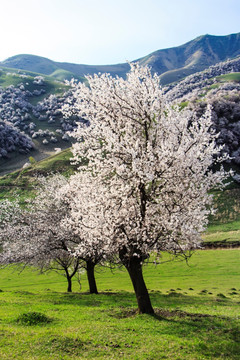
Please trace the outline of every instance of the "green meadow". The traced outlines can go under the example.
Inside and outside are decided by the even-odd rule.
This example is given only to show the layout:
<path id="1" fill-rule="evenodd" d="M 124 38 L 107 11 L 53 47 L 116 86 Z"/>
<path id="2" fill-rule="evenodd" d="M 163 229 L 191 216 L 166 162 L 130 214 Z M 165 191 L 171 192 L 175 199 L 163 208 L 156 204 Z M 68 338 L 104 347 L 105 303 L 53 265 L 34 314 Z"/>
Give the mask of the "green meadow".
<path id="1" fill-rule="evenodd" d="M 127 272 L 122 268 L 98 267 L 96 275 L 99 291 L 98 295 L 89 295 L 85 272 L 81 274 L 80 285 L 76 278 L 73 284 L 73 293 L 66 293 L 66 281 L 64 277 L 55 273 L 39 274 L 36 270 L 28 268 L 23 270 L 13 267 L 2 269 L 0 273 L 0 359 L 161 359 L 239 359 L 240 347 L 240 325 L 239 316 L 240 294 L 240 251 L 236 250 L 204 250 L 195 252 L 188 262 L 177 260 L 173 261 L 169 255 L 164 254 L 158 266 L 151 262 L 144 267 L 144 275 L 156 315 L 137 315 L 136 310 L 136 300 Z"/>
<path id="2" fill-rule="evenodd" d="M 89 295 L 86 275 L 84 271 L 73 282 L 73 293 L 66 293 L 67 282 L 63 275 L 52 272 L 39 274 L 38 270 L 31 268 L 8 267 L 0 270 L 0 359 L 54 360 L 77 359 L 137 359 L 146 360 L 168 359 L 175 360 L 190 359 L 239 359 L 240 349 L 240 265 L 240 248 L 226 249 L 199 250 L 194 253 L 187 263 L 181 259 L 173 259 L 170 255 L 164 254 L 157 265 L 151 260 L 144 267 L 144 276 L 155 312 L 155 316 L 147 315 L 138 315 L 135 295 L 128 275 L 123 267 L 110 268 L 106 266 L 95 269 L 99 295 Z M 238 184 L 232 184 L 222 192 L 214 192 L 214 204 L 219 209 L 210 220 L 209 226 L 202 239 L 209 243 L 237 245 L 240 240 L 240 189 Z M 34 196 L 36 181 L 33 175 L 46 175 L 55 170 L 70 176 L 74 171 L 74 167 L 69 165 L 71 154 L 69 149 L 39 162 L 32 161 L 28 168 L 0 177 L 1 199 L 14 198 L 17 192 L 24 205 L 26 197 Z"/>

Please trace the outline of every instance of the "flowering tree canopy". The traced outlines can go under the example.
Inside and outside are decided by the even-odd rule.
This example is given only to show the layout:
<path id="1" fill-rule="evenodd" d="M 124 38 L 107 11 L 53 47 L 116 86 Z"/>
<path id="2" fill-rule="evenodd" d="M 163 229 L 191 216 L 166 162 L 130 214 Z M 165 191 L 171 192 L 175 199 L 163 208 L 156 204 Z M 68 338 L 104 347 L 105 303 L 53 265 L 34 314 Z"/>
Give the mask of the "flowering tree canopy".
<path id="1" fill-rule="evenodd" d="M 28 207 L 23 209 L 19 206 L 19 202 L 4 201 L 0 203 L 0 212 L 2 220 L 0 227 L 0 238 L 3 242 L 3 251 L 1 257 L 1 262 L 6 264 L 13 263 L 23 263 L 33 264 L 45 269 L 63 270 L 68 281 L 68 291 L 71 291 L 72 285 L 72 278 L 77 272 L 80 267 L 86 267 L 89 284 L 90 293 L 97 293 L 97 288 L 94 273 L 94 266 L 105 259 L 106 259 L 107 247 L 103 245 L 101 238 L 96 237 L 96 232 L 90 232 L 87 230 L 91 228 L 93 220 L 95 225 L 97 218 L 92 219 L 86 212 L 86 204 L 89 200 L 88 195 L 90 196 L 88 183 L 84 179 L 84 174 L 73 176 L 68 179 L 62 175 L 58 174 L 45 178 L 38 178 L 39 185 L 37 194 L 35 198 L 29 201 Z M 76 205 L 78 210 L 78 216 L 72 216 L 76 211 Z"/>
<path id="2" fill-rule="evenodd" d="M 66 105 L 63 110 L 67 116 L 73 112 L 91 121 L 89 126 L 79 126 L 71 135 L 78 140 L 73 146 L 73 157 L 76 163 L 84 158 L 88 159 L 86 170 L 104 195 L 102 204 L 105 223 L 102 229 L 102 235 L 111 239 L 112 251 L 116 252 L 129 273 L 137 296 L 139 311 L 149 313 L 153 311 L 142 276 L 142 263 L 153 252 L 157 254 L 165 250 L 177 253 L 198 247 L 201 240 L 199 235 L 206 227 L 212 198 L 208 193 L 209 189 L 222 184 L 225 175 L 222 170 L 214 172 L 210 170 L 214 160 L 219 162 L 218 155 L 219 151 L 215 143 L 216 135 L 211 128 L 211 112 L 209 108 L 199 120 L 193 112 L 187 109 L 181 110 L 166 103 L 159 84 L 160 80 L 157 75 L 152 76 L 149 67 L 141 67 L 137 64 L 132 64 L 127 79 L 114 78 L 107 74 L 88 76 L 89 87 L 82 84 L 75 85 L 74 95 L 76 99 L 74 107 Z M 95 208 L 90 206 L 89 213 Z"/>
<path id="3" fill-rule="evenodd" d="M 103 198 L 104 195 L 96 180 L 98 180 L 90 177 L 88 172 L 79 172 L 69 178 L 67 185 L 62 188 L 61 191 L 62 195 L 69 206 L 70 211 L 61 223 L 65 230 L 74 235 L 70 243 L 75 246 L 70 248 L 71 254 L 86 263 L 86 267 L 89 285 L 90 293 L 98 293 L 94 273 L 95 265 L 102 263 L 107 260 L 110 260 L 112 255 L 109 238 L 102 235 L 104 234 L 103 230 L 106 225 L 104 222 L 104 216 L 103 212 L 104 208 L 102 205 L 104 203 Z"/>
<path id="4" fill-rule="evenodd" d="M 66 216 L 69 210 L 69 206 L 64 200 L 59 191 L 67 182 L 64 176 L 56 175 L 48 179 L 42 178 L 39 179 L 40 186 L 36 198 L 30 201 L 25 208 L 20 208 L 18 200 L 11 202 L 7 200 L 0 203 L 1 216 L 0 237 L 3 243 L 3 250 L 1 254 L 1 264 L 19 263 L 36 265 L 43 270 L 50 270 L 63 271 L 68 281 L 68 291 L 72 291 L 72 277 L 76 274 L 80 267 L 80 260 L 72 255 L 68 249 L 70 241 L 74 235 L 68 232 L 61 224 L 62 219 Z"/>

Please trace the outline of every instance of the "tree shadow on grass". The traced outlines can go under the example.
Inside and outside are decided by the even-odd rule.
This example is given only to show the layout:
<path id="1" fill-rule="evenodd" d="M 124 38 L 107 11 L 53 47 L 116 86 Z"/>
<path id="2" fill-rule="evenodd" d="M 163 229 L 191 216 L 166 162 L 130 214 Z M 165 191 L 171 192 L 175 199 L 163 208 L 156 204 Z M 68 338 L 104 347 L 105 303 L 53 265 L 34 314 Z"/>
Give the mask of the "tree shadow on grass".
<path id="1" fill-rule="evenodd" d="M 200 309 L 205 309 L 213 307 L 217 304 L 224 307 L 233 305 L 240 306 L 230 299 L 224 299 L 212 298 L 204 299 L 200 296 L 187 296 L 179 294 L 174 294 L 163 295 L 155 292 L 152 297 L 153 303 L 160 305 L 162 307 L 154 307 L 155 311 L 155 315 L 147 315 L 145 314 L 137 316 L 137 312 L 136 308 L 119 307 L 111 310 L 110 316 L 120 319 L 124 319 L 133 317 L 137 318 L 141 321 L 153 322 L 152 328 L 158 329 L 160 337 L 172 336 L 178 340 L 184 350 L 185 343 L 190 343 L 196 353 L 208 358 L 213 359 L 221 358 L 238 360 L 240 352 L 240 323 L 238 318 L 220 315 L 213 315 L 202 312 L 190 312 L 178 309 L 187 305 L 193 306 Z"/>
<path id="2" fill-rule="evenodd" d="M 184 359 L 184 354 L 193 350 L 193 354 L 197 354 L 200 358 L 213 359 L 217 359 L 221 358 L 235 360 L 239 359 L 240 349 L 240 328 L 239 319 L 234 317 L 218 315 L 212 315 L 208 314 L 208 309 L 217 305 L 220 307 L 219 312 L 221 315 L 221 307 L 240 306 L 229 298 L 220 299 L 208 296 L 191 296 L 178 293 L 170 293 L 166 295 L 159 292 L 152 292 L 151 297 L 155 311 L 155 315 L 137 315 L 137 310 L 135 294 L 124 291 L 119 292 L 105 292 L 97 295 L 84 293 L 47 293 L 35 294 L 36 298 L 34 302 L 38 303 L 42 302 L 54 305 L 67 305 L 76 306 L 76 312 L 81 307 L 88 307 L 88 316 L 91 316 L 91 307 L 94 315 L 92 321 L 97 318 L 104 327 L 111 317 L 113 326 L 116 330 L 116 334 L 120 335 L 126 331 L 134 330 L 133 334 L 140 336 L 138 341 L 142 341 L 142 333 L 147 338 L 153 334 L 153 338 L 160 342 L 167 338 L 171 340 Z M 15 294 L 15 296 L 24 296 L 22 297 L 34 296 L 27 294 Z M 100 313 L 104 313 L 103 316 L 98 317 Z M 195 313 L 192 309 L 197 309 Z"/>
<path id="3" fill-rule="evenodd" d="M 43 300 L 49 303 L 66 305 L 87 306 L 97 306 L 108 309 L 113 307 L 125 309 L 123 308 L 129 307 L 137 309 L 137 304 L 135 294 L 127 291 L 111 292 L 112 291 L 107 292 L 105 291 L 98 294 L 82 293 L 66 293 L 54 292 L 34 294 L 34 297 L 39 297 L 39 301 Z M 173 309 L 177 308 L 180 309 L 189 306 L 197 308 L 202 306 L 211 308 L 213 306 L 217 305 L 223 308 L 233 304 L 237 307 L 237 302 L 232 302 L 231 298 L 225 298 L 205 296 L 206 297 L 199 296 L 187 295 L 175 292 L 171 292 L 167 295 L 157 291 L 155 292 L 151 292 L 150 296 L 154 308 L 164 308 Z M 25 294 L 27 297 L 27 292 Z"/>
<path id="4" fill-rule="evenodd" d="M 240 349 L 240 324 L 238 320 L 233 318 L 221 316 L 196 313 L 190 313 L 183 311 L 176 310 L 172 311 L 157 309 L 154 317 L 158 320 L 164 320 L 169 322 L 171 324 L 167 328 L 167 334 L 189 341 L 194 341 L 194 346 L 198 353 L 210 358 L 239 359 Z"/>

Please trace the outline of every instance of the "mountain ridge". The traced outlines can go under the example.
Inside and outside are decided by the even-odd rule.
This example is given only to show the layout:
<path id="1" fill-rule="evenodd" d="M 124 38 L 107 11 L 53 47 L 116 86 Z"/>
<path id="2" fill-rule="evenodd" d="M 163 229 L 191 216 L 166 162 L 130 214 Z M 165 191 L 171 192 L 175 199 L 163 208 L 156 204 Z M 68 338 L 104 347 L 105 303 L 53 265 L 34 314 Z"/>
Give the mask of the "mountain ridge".
<path id="1" fill-rule="evenodd" d="M 138 62 L 142 65 L 151 65 L 152 71 L 161 75 L 162 85 L 177 81 L 187 76 L 196 72 L 201 71 L 217 63 L 240 55 L 240 33 L 226 35 L 202 35 L 180 46 L 157 50 L 132 62 Z M 92 74 L 102 72 L 108 72 L 112 75 L 125 77 L 129 69 L 129 63 L 123 63 L 108 65 L 97 65 L 77 64 L 66 62 L 58 62 L 40 56 L 25 54 L 19 54 L 0 62 L 0 66 L 26 70 L 49 75 L 62 80 L 64 76 L 68 80 L 74 77 L 83 77 L 88 74 Z"/>

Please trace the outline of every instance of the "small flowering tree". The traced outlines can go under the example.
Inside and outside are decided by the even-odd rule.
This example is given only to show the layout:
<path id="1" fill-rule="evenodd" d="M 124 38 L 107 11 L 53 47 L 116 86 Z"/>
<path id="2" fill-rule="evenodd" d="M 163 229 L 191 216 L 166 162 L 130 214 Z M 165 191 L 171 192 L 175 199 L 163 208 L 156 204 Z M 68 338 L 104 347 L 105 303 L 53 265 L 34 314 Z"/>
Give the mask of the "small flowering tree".
<path id="1" fill-rule="evenodd" d="M 2 265 L 16 264 L 29 265 L 34 265 L 38 267 L 43 271 L 54 270 L 58 272 L 63 272 L 68 282 L 68 291 L 72 292 L 72 278 L 80 270 L 81 261 L 70 253 L 68 249 L 68 243 L 71 235 L 61 225 L 61 220 L 65 215 L 67 210 L 57 192 L 64 182 L 64 177 L 56 176 L 49 180 L 42 179 L 41 190 L 31 204 L 28 204 L 28 208 L 22 208 L 19 204 L 18 200 L 11 202 L 7 200 L 0 202 L 0 212 L 1 216 L 0 233 L 0 238 L 2 245 L 2 250 L 0 259 Z"/>
<path id="2" fill-rule="evenodd" d="M 80 126 L 71 134 L 77 141 L 73 146 L 73 158 L 77 164 L 84 158 L 89 159 L 86 167 L 89 177 L 98 183 L 98 191 L 105 195 L 94 198 L 103 215 L 105 222 L 98 229 L 98 236 L 111 238 L 111 251 L 117 253 L 121 261 L 128 271 L 134 287 L 140 313 L 154 313 L 142 273 L 142 264 L 152 254 L 160 254 L 163 250 L 178 254 L 197 248 L 201 240 L 200 234 L 206 227 L 212 199 L 208 192 L 211 188 L 221 184 L 225 176 L 223 170 L 214 172 L 209 169 L 217 158 L 219 150 L 215 144 L 216 136 L 212 130 L 211 113 L 210 108 L 199 120 L 194 113 L 187 109 L 181 111 L 166 103 L 156 75 L 152 76 L 149 68 L 133 64 L 126 80 L 114 78 L 107 74 L 88 76 L 89 88 L 83 84 L 77 84 L 73 93 L 76 99 L 74 107 L 66 105 L 63 110 L 67 116 L 73 112 L 90 120 L 90 126 Z M 91 205 L 88 212 L 94 211 L 90 216 L 97 216 L 96 208 Z M 91 187 L 92 180 L 88 180 Z M 98 204 L 102 201 L 101 208 Z"/>
<path id="3" fill-rule="evenodd" d="M 2 219 L 0 227 L 0 238 L 3 242 L 3 249 L 1 260 L 2 264 L 16 263 L 20 263 L 36 265 L 43 270 L 54 270 L 64 272 L 68 282 L 68 291 L 72 292 L 72 278 L 78 272 L 80 268 L 86 268 L 90 293 L 98 293 L 94 272 L 95 265 L 106 259 L 107 250 L 106 246 L 103 246 L 103 242 L 99 243 L 98 239 L 93 232 L 88 231 L 92 225 L 92 217 L 86 213 L 88 197 L 87 197 L 89 186 L 83 176 L 73 176 L 68 179 L 61 175 L 57 174 L 47 178 L 38 178 L 39 185 L 37 196 L 29 202 L 28 208 L 22 209 L 19 205 L 18 201 L 13 202 L 5 201 L 0 203 L 0 212 Z M 78 216 L 72 216 L 77 205 L 78 211 Z"/>
<path id="4" fill-rule="evenodd" d="M 104 236 L 104 232 L 103 230 L 107 224 L 105 220 L 103 212 L 105 208 L 102 206 L 104 195 L 102 188 L 97 181 L 97 179 L 91 177 L 89 173 L 83 171 L 71 176 L 67 186 L 62 190 L 67 200 L 71 206 L 71 210 L 68 215 L 64 220 L 62 224 L 66 230 L 75 235 L 76 242 L 72 254 L 84 262 L 87 273 L 90 293 L 98 293 L 94 272 L 95 266 L 111 259 L 112 255 L 109 238 Z"/>

